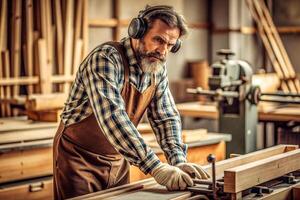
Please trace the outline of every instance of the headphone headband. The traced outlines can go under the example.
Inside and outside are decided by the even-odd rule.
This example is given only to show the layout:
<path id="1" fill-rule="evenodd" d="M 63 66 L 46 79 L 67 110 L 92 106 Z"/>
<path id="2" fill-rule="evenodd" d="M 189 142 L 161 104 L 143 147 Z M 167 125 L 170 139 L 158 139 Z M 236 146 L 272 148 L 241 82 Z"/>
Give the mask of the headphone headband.
<path id="1" fill-rule="evenodd" d="M 148 28 L 148 23 L 146 19 L 145 18 L 152 13 L 163 11 L 167 12 L 170 14 L 177 16 L 176 12 L 174 11 L 172 6 L 162 5 L 160 6 L 155 6 L 147 7 L 143 10 L 139 12 L 138 17 L 133 19 L 132 20 L 129 25 L 128 30 L 128 34 L 131 38 L 138 39 L 142 38 L 146 32 Z M 181 40 L 179 39 L 177 39 L 176 44 L 172 47 L 171 52 L 174 53 L 178 51 L 180 49 L 181 45 Z"/>

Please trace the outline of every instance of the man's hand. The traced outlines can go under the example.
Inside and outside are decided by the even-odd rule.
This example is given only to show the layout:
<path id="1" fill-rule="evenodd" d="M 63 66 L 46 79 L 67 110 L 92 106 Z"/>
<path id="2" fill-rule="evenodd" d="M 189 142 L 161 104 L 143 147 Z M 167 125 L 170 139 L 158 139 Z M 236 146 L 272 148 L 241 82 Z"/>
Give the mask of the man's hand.
<path id="1" fill-rule="evenodd" d="M 178 168 L 164 163 L 162 163 L 152 170 L 151 175 L 153 176 L 157 183 L 167 187 L 168 190 L 182 190 L 186 189 L 187 186 L 193 186 L 193 181 L 191 177 L 186 173 Z"/>
<path id="2" fill-rule="evenodd" d="M 208 179 L 210 176 L 201 166 L 193 163 L 180 163 L 175 166 L 177 167 L 183 171 L 190 175 L 190 177 L 194 178 L 203 179 Z"/>

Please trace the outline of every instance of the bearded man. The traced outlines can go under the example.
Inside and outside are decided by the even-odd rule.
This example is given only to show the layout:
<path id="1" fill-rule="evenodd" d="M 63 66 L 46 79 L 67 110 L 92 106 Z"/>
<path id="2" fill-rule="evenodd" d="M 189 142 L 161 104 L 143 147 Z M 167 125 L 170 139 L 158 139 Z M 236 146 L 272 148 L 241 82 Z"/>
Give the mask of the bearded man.
<path id="1" fill-rule="evenodd" d="M 55 199 L 63 199 L 98 191 L 128 183 L 129 179 L 129 164 L 135 165 L 146 174 L 150 173 L 158 183 L 170 190 L 183 190 L 194 184 L 191 176 L 206 179 L 209 175 L 198 165 L 187 162 L 186 155 L 187 146 L 181 141 L 181 124 L 180 117 L 169 89 L 168 84 L 166 65 L 166 58 L 169 52 L 175 53 L 181 47 L 181 38 L 187 34 L 187 26 L 183 17 L 170 6 L 147 6 L 144 10 L 140 11 L 139 15 L 131 21 L 128 30 L 128 36 L 119 42 L 108 42 L 97 47 L 87 56 L 80 66 L 61 117 L 61 122 L 54 140 L 54 189 Z M 152 150 L 145 142 L 136 127 L 145 111 L 157 140 L 167 159 L 168 164 L 161 162 Z"/>

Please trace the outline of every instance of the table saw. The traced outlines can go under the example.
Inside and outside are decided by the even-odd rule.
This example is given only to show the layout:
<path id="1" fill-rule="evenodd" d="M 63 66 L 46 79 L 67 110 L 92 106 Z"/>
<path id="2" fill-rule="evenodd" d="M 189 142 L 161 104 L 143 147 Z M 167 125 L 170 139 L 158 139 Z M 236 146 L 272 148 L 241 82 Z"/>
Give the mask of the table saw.
<path id="1" fill-rule="evenodd" d="M 98 192 L 73 198 L 73 200 L 78 200 L 85 199 L 89 200 L 104 199 L 130 199 L 135 200 L 158 199 L 162 200 L 167 199 L 179 200 L 184 199 L 237 199 L 274 199 L 278 200 L 289 199 L 300 199 L 300 150 L 297 145 L 280 145 L 243 155 L 221 161 L 214 163 L 215 169 L 210 165 L 203 166 L 210 174 L 215 173 L 215 181 L 211 180 L 200 180 L 194 181 L 194 186 L 184 191 L 167 191 L 167 189 L 157 184 L 153 178 L 148 179 L 141 181 Z M 215 192 L 215 198 L 212 196 Z"/>

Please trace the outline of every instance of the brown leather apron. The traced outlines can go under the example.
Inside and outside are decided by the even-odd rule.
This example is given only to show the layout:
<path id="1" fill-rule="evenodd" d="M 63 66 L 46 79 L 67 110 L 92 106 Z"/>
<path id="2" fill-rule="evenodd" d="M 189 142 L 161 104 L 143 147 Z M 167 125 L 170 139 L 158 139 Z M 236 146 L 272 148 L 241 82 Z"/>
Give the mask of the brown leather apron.
<path id="1" fill-rule="evenodd" d="M 129 182 L 129 164 L 114 148 L 106 138 L 100 128 L 93 113 L 90 116 L 77 123 L 67 127 L 61 122 L 54 139 L 54 187 L 54 195 L 55 199 L 62 199 L 74 197 L 125 184 Z M 124 53 L 125 51 L 123 46 L 115 42 L 108 43 L 113 46 L 118 50 L 122 57 L 125 75 L 123 88 L 121 94 L 126 105 L 126 112 L 133 123 L 136 127 L 150 102 L 154 94 L 155 88 L 155 82 L 152 77 L 151 84 L 142 94 L 129 82 L 129 66 L 127 58 Z"/>

